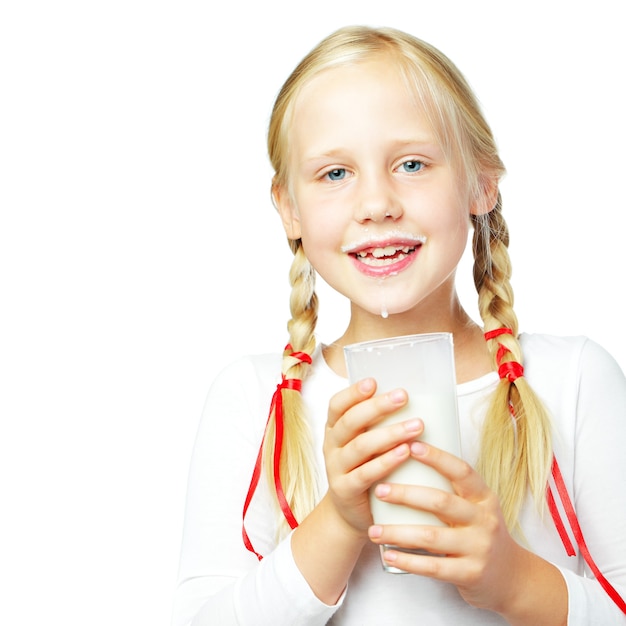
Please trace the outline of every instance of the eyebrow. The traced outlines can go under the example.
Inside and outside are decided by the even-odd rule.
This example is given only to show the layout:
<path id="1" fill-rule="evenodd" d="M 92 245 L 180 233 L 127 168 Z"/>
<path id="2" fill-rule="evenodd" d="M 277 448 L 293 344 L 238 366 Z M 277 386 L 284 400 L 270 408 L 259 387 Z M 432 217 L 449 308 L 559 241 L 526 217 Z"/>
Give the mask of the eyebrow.
<path id="1" fill-rule="evenodd" d="M 301 162 L 303 164 L 310 164 L 315 162 L 324 160 L 333 159 L 339 157 L 347 151 L 346 149 L 337 148 L 326 151 L 321 152 L 308 155 L 309 156 L 305 155 Z"/>
<path id="2" fill-rule="evenodd" d="M 442 147 L 437 142 L 432 139 L 405 139 L 388 142 L 392 149 L 399 149 L 411 147 L 415 147 L 417 152 L 426 149 L 428 152 L 433 150 L 439 153 L 443 153 Z M 309 164 L 318 161 L 340 157 L 345 153 L 350 151 L 349 149 L 338 147 L 304 156 L 301 162 L 303 164 Z"/>

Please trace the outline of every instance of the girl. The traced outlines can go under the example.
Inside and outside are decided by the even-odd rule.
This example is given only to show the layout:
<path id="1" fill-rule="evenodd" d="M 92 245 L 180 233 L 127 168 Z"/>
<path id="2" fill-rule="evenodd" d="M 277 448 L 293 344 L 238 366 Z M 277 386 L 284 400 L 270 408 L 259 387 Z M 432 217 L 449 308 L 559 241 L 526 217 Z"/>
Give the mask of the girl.
<path id="1" fill-rule="evenodd" d="M 289 342 L 282 356 L 248 357 L 228 367 L 213 385 L 207 401 L 192 460 L 180 573 L 174 613 L 174 625 L 463 624 L 589 625 L 626 624 L 622 597 L 626 588 L 626 493 L 621 484 L 626 468 L 626 379 L 609 354 L 587 339 L 518 334 L 511 287 L 507 227 L 502 216 L 498 182 L 504 171 L 489 129 L 464 78 L 446 57 L 425 43 L 393 29 L 343 28 L 319 44 L 298 66 L 279 92 L 270 123 L 268 145 L 274 171 L 272 192 L 294 255 L 290 276 L 292 288 Z M 436 331 L 453 332 L 463 459 L 421 443 L 419 437 L 437 415 L 420 415 L 394 426 L 369 428 L 408 402 L 404 389 L 377 395 L 375 380 L 366 379 L 348 387 L 342 349 L 347 344 L 370 339 Z M 343 336 L 330 344 L 316 344 L 315 271 L 350 301 L 351 318 Z M 433 512 L 446 526 L 373 526 L 367 492 L 375 483 L 379 499 Z M 379 481 L 411 456 L 450 479 L 455 494 Z M 479 327 L 462 309 L 454 287 L 456 268 L 473 225 L 474 279 L 483 326 Z M 435 556 L 387 550 L 385 562 L 414 575 L 393 576 L 381 570 L 378 544 L 425 550 Z M 563 522 L 569 513 L 577 539 L 579 521 L 592 557 L 576 556 Z"/>

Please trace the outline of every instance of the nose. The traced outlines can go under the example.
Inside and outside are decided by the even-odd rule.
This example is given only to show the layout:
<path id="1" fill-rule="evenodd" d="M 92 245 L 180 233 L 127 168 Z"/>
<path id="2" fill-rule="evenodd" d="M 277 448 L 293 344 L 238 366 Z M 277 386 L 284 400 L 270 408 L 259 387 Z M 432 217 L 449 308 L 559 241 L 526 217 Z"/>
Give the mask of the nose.
<path id="1" fill-rule="evenodd" d="M 388 176 L 380 174 L 376 175 L 367 175 L 369 176 L 362 175 L 359 184 L 359 192 L 355 214 L 355 218 L 361 223 L 370 222 L 381 222 L 385 220 L 397 220 L 403 213 L 402 207 L 393 189 L 393 183 Z"/>

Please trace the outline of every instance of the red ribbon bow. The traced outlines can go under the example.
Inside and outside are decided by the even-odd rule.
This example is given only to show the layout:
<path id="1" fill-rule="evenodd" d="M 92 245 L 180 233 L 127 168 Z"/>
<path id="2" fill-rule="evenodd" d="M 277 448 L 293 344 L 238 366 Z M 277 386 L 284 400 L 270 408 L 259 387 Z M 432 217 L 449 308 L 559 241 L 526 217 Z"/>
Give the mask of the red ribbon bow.
<path id="1" fill-rule="evenodd" d="M 524 369 L 522 365 L 516 361 L 502 362 L 502 359 L 506 353 L 510 353 L 510 350 L 506 346 L 501 343 L 497 343 L 499 347 L 496 356 L 496 361 L 498 365 L 498 373 L 501 379 L 505 378 L 511 383 L 515 382 L 516 379 L 524 375 Z M 489 331 L 484 334 L 486 340 L 488 341 L 504 334 L 508 334 L 513 335 L 512 329 L 503 327 Z"/>

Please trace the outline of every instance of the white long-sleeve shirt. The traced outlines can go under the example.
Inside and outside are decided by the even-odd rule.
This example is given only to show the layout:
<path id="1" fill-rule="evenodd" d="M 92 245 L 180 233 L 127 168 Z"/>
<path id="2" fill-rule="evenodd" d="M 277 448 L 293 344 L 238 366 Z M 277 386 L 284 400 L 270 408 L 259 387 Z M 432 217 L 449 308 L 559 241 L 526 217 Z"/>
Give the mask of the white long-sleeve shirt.
<path id="1" fill-rule="evenodd" d="M 227 367 L 212 385 L 204 409 L 191 462 L 179 576 L 174 605 L 173 626 L 269 626 L 322 625 L 379 626 L 388 624 L 485 626 L 506 623 L 499 615 L 466 605 L 454 586 L 420 576 L 384 573 L 376 545 L 367 545 L 351 576 L 345 594 L 336 606 L 326 606 L 316 598 L 295 564 L 288 537 L 275 545 L 275 517 L 267 483 L 262 479 L 246 518 L 246 529 L 256 550 L 266 557 L 260 562 L 244 547 L 241 530 L 242 510 L 274 391 L 280 379 L 280 354 L 244 358 Z M 626 380 L 618 365 L 600 346 L 583 337 L 569 338 L 522 334 L 521 340 L 525 358 L 525 376 L 545 403 L 553 419 L 555 452 L 589 549 L 598 567 L 625 599 L 626 588 Z M 626 618 L 589 573 L 581 556 L 568 557 L 548 512 L 542 519 L 530 501 L 522 512 L 520 526 L 531 550 L 560 568 L 569 590 L 569 626 L 626 625 Z M 322 446 L 329 398 L 348 383 L 329 368 L 318 349 L 314 355 L 312 372 L 302 387 L 314 438 L 322 494 L 326 487 Z M 489 396 L 499 381 L 494 372 L 457 386 L 463 457 L 473 464 L 477 458 L 479 434 Z M 319 538 L 320 550 L 324 550 L 324 537 Z"/>

